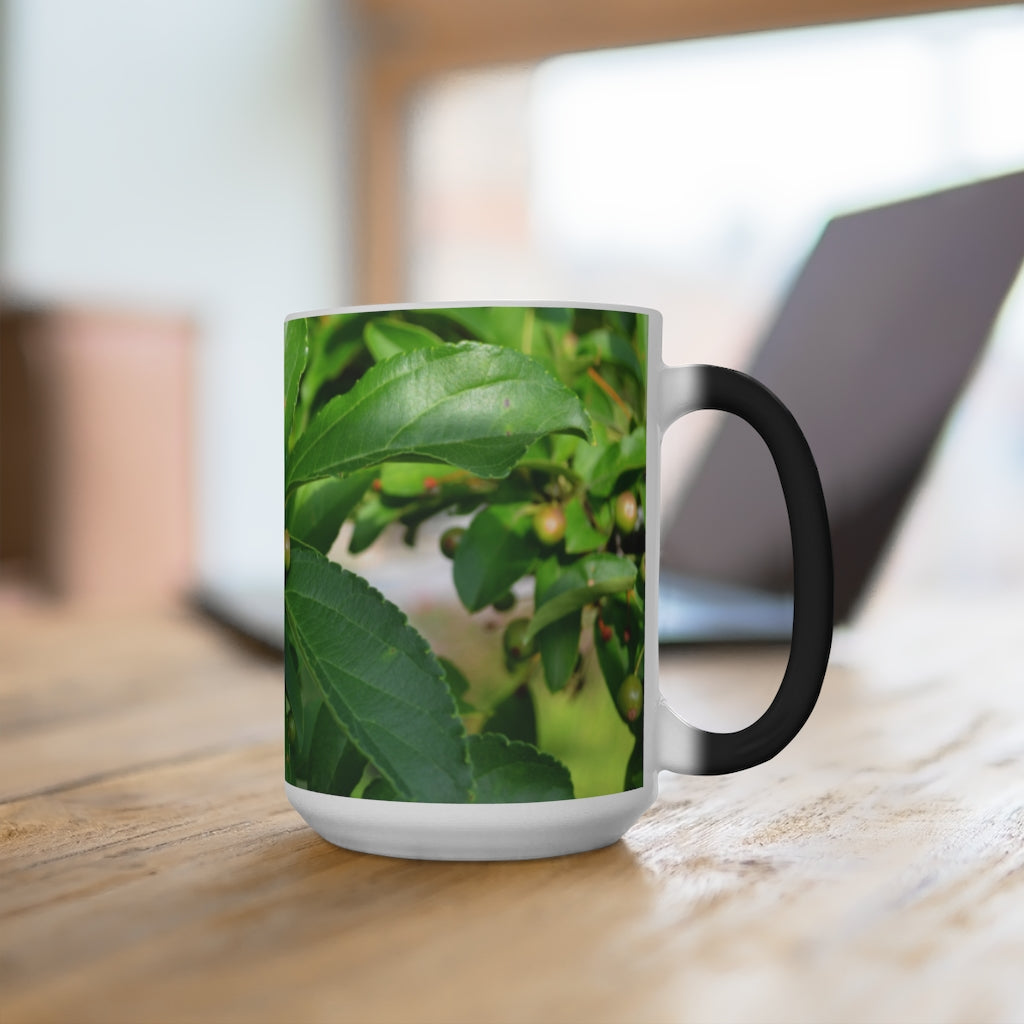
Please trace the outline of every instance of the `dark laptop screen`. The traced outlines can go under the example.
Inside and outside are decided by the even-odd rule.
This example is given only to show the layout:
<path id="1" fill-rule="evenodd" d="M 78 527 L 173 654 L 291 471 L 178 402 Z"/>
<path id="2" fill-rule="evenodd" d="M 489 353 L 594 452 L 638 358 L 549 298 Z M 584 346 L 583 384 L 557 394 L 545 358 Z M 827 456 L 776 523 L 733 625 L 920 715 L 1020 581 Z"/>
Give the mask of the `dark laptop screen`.
<path id="1" fill-rule="evenodd" d="M 828 225 L 801 271 L 748 371 L 772 389 L 788 405 L 803 428 L 819 466 L 830 517 L 834 547 L 837 621 L 845 619 L 862 593 L 948 415 L 966 381 L 1024 258 L 1024 173 L 1017 173 L 835 218 Z M 663 536 L 663 564 L 675 572 L 780 592 L 790 588 L 790 543 L 785 508 L 769 455 L 749 426 L 730 416 L 714 438 Z"/>

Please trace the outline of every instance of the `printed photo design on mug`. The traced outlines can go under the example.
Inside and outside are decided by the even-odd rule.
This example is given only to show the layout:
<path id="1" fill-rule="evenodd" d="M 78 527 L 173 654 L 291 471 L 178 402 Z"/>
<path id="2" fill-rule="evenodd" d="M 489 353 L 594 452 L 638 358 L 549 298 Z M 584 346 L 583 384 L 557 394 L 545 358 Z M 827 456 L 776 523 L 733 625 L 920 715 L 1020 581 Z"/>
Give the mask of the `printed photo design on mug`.
<path id="1" fill-rule="evenodd" d="M 290 319 L 285 328 L 285 493 L 286 779 L 295 786 L 328 794 L 369 799 L 454 803 L 501 803 L 583 798 L 643 786 L 643 730 L 647 315 L 585 308 L 478 307 L 357 312 Z"/>

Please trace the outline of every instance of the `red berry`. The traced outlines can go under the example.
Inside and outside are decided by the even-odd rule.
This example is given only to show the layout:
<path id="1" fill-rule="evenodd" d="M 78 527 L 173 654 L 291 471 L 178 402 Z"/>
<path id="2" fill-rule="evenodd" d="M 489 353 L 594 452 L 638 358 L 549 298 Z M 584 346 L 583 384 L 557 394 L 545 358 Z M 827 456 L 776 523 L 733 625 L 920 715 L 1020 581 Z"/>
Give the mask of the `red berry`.
<path id="1" fill-rule="evenodd" d="M 612 639 L 613 633 L 613 629 L 602 621 L 600 619 L 598 622 L 599 629 L 603 642 L 607 643 Z"/>
<path id="2" fill-rule="evenodd" d="M 425 491 L 430 492 L 435 491 L 438 487 L 438 483 L 437 479 L 431 476 L 429 476 L 423 479 L 423 487 Z"/>

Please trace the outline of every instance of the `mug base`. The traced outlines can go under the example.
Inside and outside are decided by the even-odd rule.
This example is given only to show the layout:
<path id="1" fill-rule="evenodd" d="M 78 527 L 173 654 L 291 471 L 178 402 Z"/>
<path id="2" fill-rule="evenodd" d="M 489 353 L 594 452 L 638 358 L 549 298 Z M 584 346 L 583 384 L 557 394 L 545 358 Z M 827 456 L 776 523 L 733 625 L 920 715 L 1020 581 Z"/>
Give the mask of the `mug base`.
<path id="1" fill-rule="evenodd" d="M 392 802 L 344 797 L 306 790 L 285 782 L 286 795 L 296 811 L 320 836 L 335 845 L 353 851 L 398 858 L 461 861 L 522 860 L 564 855 L 597 849 L 615 843 L 652 803 L 656 795 L 654 776 L 646 787 L 614 794 L 564 801 L 481 805 Z"/>

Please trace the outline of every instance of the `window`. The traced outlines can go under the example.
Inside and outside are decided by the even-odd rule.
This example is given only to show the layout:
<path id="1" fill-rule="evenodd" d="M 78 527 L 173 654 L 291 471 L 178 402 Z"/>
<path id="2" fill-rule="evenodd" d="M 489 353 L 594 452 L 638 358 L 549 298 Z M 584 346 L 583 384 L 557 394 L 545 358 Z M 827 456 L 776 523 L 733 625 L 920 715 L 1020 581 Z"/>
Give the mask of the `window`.
<path id="1" fill-rule="evenodd" d="M 1024 10 L 1006 7 L 571 55 L 532 65 L 450 74 L 418 94 L 410 124 L 408 294 L 412 299 L 518 298 L 630 302 L 660 308 L 666 315 L 666 358 L 673 362 L 712 361 L 741 366 L 788 278 L 829 215 L 1024 166 L 1018 99 L 1024 92 Z M 1024 550 L 1006 513 L 1024 498 L 1024 312 L 1020 286 L 1007 305 L 981 373 L 956 416 L 932 483 L 915 512 L 914 544 L 900 546 L 905 572 L 912 580 L 1024 577 Z M 967 478 L 985 489 L 986 529 L 977 530 L 977 491 L 961 486 Z M 700 415 L 684 429 L 691 452 L 710 427 Z M 975 450 L 980 430 L 986 454 L 980 461 Z"/>

